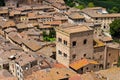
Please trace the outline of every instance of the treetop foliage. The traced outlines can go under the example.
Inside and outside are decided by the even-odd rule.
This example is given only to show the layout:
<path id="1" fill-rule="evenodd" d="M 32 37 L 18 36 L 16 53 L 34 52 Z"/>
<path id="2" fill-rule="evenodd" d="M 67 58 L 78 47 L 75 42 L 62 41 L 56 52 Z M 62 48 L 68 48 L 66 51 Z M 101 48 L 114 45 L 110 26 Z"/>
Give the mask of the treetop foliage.
<path id="1" fill-rule="evenodd" d="M 0 0 L 0 6 L 4 6 L 5 4 L 5 0 Z"/>
<path id="2" fill-rule="evenodd" d="M 79 5 L 80 6 L 76 8 L 81 8 L 82 7 L 82 9 L 84 5 L 84 9 L 86 7 L 90 7 L 88 5 L 92 3 L 95 5 L 93 6 L 100 6 L 105 8 L 111 13 L 116 13 L 120 12 L 120 0 L 64 0 L 68 6 L 73 7 L 76 7 L 75 3 L 78 3 Z M 72 6 L 71 5 L 72 3 Z M 81 5 L 82 5 L 83 6 L 81 6 Z"/>
<path id="3" fill-rule="evenodd" d="M 110 25 L 110 33 L 113 38 L 113 39 L 118 40 L 120 41 L 120 19 L 117 19 L 113 21 Z"/>

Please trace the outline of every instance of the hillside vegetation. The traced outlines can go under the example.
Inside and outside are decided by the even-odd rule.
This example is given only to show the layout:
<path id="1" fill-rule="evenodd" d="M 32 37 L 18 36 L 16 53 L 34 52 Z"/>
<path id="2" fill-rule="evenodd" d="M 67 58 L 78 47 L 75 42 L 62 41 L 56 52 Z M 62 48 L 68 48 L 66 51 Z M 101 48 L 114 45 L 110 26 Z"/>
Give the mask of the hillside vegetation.
<path id="1" fill-rule="evenodd" d="M 120 12 L 120 0 L 64 0 L 68 6 L 72 7 L 76 7 L 82 9 L 86 7 L 92 7 L 93 5 L 96 6 L 100 6 L 106 8 L 107 8 L 108 11 L 112 13 L 115 13 Z"/>
<path id="2" fill-rule="evenodd" d="M 5 5 L 4 0 L 0 0 L 0 6 L 4 6 Z"/>

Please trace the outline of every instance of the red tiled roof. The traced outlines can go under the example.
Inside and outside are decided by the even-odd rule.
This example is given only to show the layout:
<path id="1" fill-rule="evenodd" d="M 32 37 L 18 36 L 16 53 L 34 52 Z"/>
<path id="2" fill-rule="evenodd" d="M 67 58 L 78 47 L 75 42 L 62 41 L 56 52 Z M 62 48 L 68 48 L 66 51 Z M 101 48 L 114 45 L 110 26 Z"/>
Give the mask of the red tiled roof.
<path id="1" fill-rule="evenodd" d="M 67 67 L 62 64 L 58 63 L 57 63 L 53 65 L 55 66 L 53 67 L 58 68 L 65 68 Z"/>
<path id="2" fill-rule="evenodd" d="M 70 64 L 70 67 L 76 70 L 77 70 L 89 64 L 98 64 L 96 61 L 88 59 L 81 59 L 83 60 L 78 60 Z"/>

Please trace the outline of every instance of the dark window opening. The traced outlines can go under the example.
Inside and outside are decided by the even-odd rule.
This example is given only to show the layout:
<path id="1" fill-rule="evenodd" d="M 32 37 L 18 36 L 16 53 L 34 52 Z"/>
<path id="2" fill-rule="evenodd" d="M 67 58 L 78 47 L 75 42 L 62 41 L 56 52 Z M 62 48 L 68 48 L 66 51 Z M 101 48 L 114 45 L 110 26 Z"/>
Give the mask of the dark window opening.
<path id="1" fill-rule="evenodd" d="M 59 74 L 59 72 L 55 72 L 58 74 Z"/>
<path id="2" fill-rule="evenodd" d="M 57 41 L 62 42 L 62 39 L 60 38 L 57 39 L 59 40 Z"/>
<path id="3" fill-rule="evenodd" d="M 107 66 L 111 65 L 109 64 L 111 63 L 107 63 Z"/>
<path id="4" fill-rule="evenodd" d="M 67 45 L 67 41 L 64 40 L 64 44 Z"/>
<path id="5" fill-rule="evenodd" d="M 66 74 L 66 76 L 69 76 L 69 74 Z"/>
<path id="6" fill-rule="evenodd" d="M 74 60 L 76 58 L 76 54 L 73 54 L 72 57 Z"/>
<path id="7" fill-rule="evenodd" d="M 51 57 L 51 58 L 56 60 L 56 53 L 54 51 L 50 57 Z"/>
<path id="8" fill-rule="evenodd" d="M 83 44 L 86 44 L 87 42 L 86 38 L 83 42 Z"/>
<path id="9" fill-rule="evenodd" d="M 76 46 L 76 41 L 73 41 L 72 44 L 72 46 Z"/>
<path id="10" fill-rule="evenodd" d="M 64 53 L 64 57 L 67 57 L 67 54 Z"/>
<path id="11" fill-rule="evenodd" d="M 95 19 L 98 20 L 98 18 Z"/>
<path id="12" fill-rule="evenodd" d="M 82 55 L 85 57 L 86 57 L 86 54 Z"/>
<path id="13" fill-rule="evenodd" d="M 100 55 L 100 59 L 102 59 L 102 55 Z"/>
<path id="14" fill-rule="evenodd" d="M 88 70 L 88 67 L 85 69 Z"/>
<path id="15" fill-rule="evenodd" d="M 103 64 L 100 64 L 99 67 L 101 69 L 103 69 Z"/>
<path id="16" fill-rule="evenodd" d="M 62 55 L 61 54 L 63 53 L 59 50 L 58 49 L 58 54 Z"/>
<path id="17" fill-rule="evenodd" d="M 109 56 L 111 56 L 111 53 L 109 53 Z"/>
<path id="18" fill-rule="evenodd" d="M 96 66 L 93 67 L 96 68 Z"/>
<path id="19" fill-rule="evenodd" d="M 106 27 L 107 26 L 104 26 L 104 30 Z"/>

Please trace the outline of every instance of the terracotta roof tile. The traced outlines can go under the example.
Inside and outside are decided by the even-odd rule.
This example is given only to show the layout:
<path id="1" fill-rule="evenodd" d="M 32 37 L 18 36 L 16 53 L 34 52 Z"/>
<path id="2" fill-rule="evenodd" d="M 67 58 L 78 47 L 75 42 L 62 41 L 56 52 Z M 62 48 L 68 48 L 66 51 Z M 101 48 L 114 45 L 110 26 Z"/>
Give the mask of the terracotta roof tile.
<path id="1" fill-rule="evenodd" d="M 70 64 L 70 67 L 76 70 L 77 70 L 89 64 L 98 64 L 96 61 L 87 59 L 81 59 L 83 60 L 78 60 Z"/>
<path id="2" fill-rule="evenodd" d="M 95 44 L 94 47 L 98 47 L 105 46 L 105 44 L 101 41 L 98 39 L 94 39 Z"/>
<path id="3" fill-rule="evenodd" d="M 69 69 L 65 68 L 54 68 L 50 69 L 42 70 L 35 72 L 32 73 L 34 74 L 27 76 L 25 80 L 34 80 L 32 79 L 40 80 L 38 79 L 43 80 L 58 80 L 62 79 L 69 78 L 77 74 L 78 73 L 76 73 Z"/>
<path id="4" fill-rule="evenodd" d="M 83 32 L 87 31 L 91 31 L 92 29 L 90 27 L 82 25 L 71 25 L 73 24 L 69 25 L 71 24 L 65 24 L 67 25 L 62 25 L 59 27 L 55 29 L 58 29 L 65 32 L 69 34 L 74 33 Z"/>
<path id="5" fill-rule="evenodd" d="M 25 45 L 29 48 L 34 51 L 36 51 L 42 48 L 42 45 L 38 44 L 37 41 L 29 40 L 31 41 L 24 40 L 22 41 L 24 45 Z"/>

